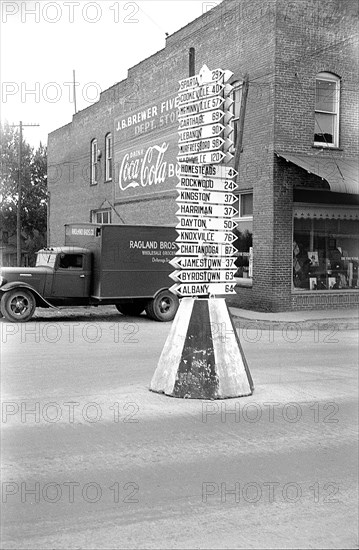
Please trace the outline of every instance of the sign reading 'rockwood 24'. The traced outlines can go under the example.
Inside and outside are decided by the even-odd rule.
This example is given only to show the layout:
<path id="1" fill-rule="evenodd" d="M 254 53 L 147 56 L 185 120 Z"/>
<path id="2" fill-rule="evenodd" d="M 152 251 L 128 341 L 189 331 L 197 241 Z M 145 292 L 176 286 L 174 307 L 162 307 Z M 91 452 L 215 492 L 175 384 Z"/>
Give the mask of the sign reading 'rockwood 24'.
<path id="1" fill-rule="evenodd" d="M 177 201 L 179 208 L 177 212 L 178 251 L 176 257 L 171 262 L 176 269 L 170 276 L 177 283 L 171 287 L 172 291 L 182 296 L 197 296 L 235 293 L 234 277 L 236 270 L 232 256 L 235 250 L 232 244 L 236 239 L 233 230 L 237 224 L 231 219 L 236 213 L 236 209 L 233 205 L 237 200 L 233 192 L 238 186 L 232 179 L 238 174 L 234 169 L 223 165 L 232 159 L 233 143 L 230 138 L 233 128 L 229 123 L 233 115 L 228 110 L 233 102 L 229 95 L 233 88 L 226 82 L 233 73 L 219 69 L 211 72 L 205 65 L 197 76 L 181 80 L 178 96 L 179 140 L 179 149 L 177 159 L 179 166 L 177 189 L 178 193 Z"/>

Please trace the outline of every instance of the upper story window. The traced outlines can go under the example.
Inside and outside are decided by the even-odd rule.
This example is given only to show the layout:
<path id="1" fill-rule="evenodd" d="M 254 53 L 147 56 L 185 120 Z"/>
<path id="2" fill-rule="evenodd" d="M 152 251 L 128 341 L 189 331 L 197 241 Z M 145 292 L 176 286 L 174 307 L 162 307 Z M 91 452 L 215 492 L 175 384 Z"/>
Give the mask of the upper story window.
<path id="1" fill-rule="evenodd" d="M 231 124 L 234 129 L 234 133 L 229 136 L 234 143 L 234 147 L 236 146 L 238 139 L 238 124 L 240 112 L 242 93 L 242 86 L 243 84 L 240 80 L 231 84 L 233 87 L 232 94 L 232 98 L 234 102 L 231 107 L 232 112 L 234 116 L 232 119 Z"/>
<path id="2" fill-rule="evenodd" d="M 98 150 L 97 139 L 93 139 L 91 142 L 91 161 L 90 180 L 90 184 L 95 186 L 98 182 Z"/>
<path id="3" fill-rule="evenodd" d="M 241 193 L 239 196 L 239 217 L 242 218 L 253 218 L 253 193 Z"/>
<path id="4" fill-rule="evenodd" d="M 92 223 L 103 224 L 110 224 L 111 222 L 111 210 L 107 209 L 106 210 L 102 210 L 94 211 L 93 210 L 91 218 Z"/>
<path id="5" fill-rule="evenodd" d="M 339 147 L 339 118 L 340 96 L 340 79 L 335 75 L 327 72 L 323 72 L 316 75 L 316 89 L 315 112 L 314 144 L 326 147 Z"/>
<path id="6" fill-rule="evenodd" d="M 111 133 L 108 133 L 105 137 L 105 181 L 109 181 L 112 180 L 112 137 Z"/>

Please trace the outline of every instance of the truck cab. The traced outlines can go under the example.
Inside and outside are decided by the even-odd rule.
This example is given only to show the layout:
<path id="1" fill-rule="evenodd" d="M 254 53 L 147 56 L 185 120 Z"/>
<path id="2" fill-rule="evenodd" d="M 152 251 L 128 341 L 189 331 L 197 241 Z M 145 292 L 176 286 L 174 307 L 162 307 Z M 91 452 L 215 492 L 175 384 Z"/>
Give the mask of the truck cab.
<path id="1" fill-rule="evenodd" d="M 91 274 L 92 254 L 88 249 L 77 247 L 60 247 L 62 248 L 44 249 L 39 251 L 37 255 L 36 268 L 50 267 L 52 272 L 48 272 L 44 297 L 54 303 L 73 302 L 74 298 L 79 300 L 88 299 L 90 295 L 91 283 Z"/>
<path id="2" fill-rule="evenodd" d="M 91 282 L 91 267 L 92 255 L 89 249 L 77 247 L 59 247 L 42 249 L 37 253 L 36 267 L 16 267 L 2 268 L 0 276 L 1 312 L 5 317 L 12 321 L 25 321 L 31 318 L 36 306 L 48 307 L 67 304 L 78 305 L 86 305 L 89 301 Z"/>

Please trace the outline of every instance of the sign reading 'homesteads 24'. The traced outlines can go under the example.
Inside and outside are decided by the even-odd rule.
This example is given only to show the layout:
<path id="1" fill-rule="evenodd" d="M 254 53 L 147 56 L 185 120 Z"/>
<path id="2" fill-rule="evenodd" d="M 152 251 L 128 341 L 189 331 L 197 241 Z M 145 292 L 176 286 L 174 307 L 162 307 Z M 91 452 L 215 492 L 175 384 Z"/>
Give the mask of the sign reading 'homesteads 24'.
<path id="1" fill-rule="evenodd" d="M 233 192 L 238 186 L 232 179 L 238 174 L 233 168 L 225 165 L 233 159 L 233 144 L 232 138 L 233 127 L 230 122 L 234 115 L 230 110 L 234 100 L 230 97 L 233 87 L 227 82 L 232 75 L 230 71 L 219 69 L 212 71 L 204 65 L 199 74 L 180 81 L 177 99 L 179 127 L 179 149 L 177 159 L 179 166 L 177 187 L 178 191 L 178 210 L 177 239 L 178 249 L 176 257 L 171 263 L 177 269 L 170 276 L 176 282 L 170 289 L 181 296 L 203 296 L 235 293 L 235 284 L 234 277 L 236 270 L 233 255 L 235 248 L 232 243 L 237 239 L 233 231 L 237 224 L 232 218 L 237 212 L 234 205 L 237 199 Z"/>

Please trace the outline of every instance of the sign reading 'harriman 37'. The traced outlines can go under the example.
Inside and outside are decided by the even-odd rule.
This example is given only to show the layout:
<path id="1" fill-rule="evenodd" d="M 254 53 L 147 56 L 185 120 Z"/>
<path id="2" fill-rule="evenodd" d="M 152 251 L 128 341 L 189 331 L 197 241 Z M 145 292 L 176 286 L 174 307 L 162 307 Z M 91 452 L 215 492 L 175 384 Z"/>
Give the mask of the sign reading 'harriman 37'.
<path id="1" fill-rule="evenodd" d="M 231 219 L 237 212 L 234 206 L 236 198 L 233 192 L 238 186 L 232 179 L 238 174 L 233 168 L 220 164 L 229 162 L 233 157 L 232 153 L 233 143 L 230 138 L 233 129 L 229 122 L 234 115 L 228 110 L 234 101 L 229 97 L 233 88 L 226 82 L 232 76 L 232 72 L 219 69 L 211 71 L 204 65 L 198 75 L 180 81 L 180 88 L 177 98 L 179 126 L 179 150 L 177 158 L 179 165 L 177 189 L 178 193 L 177 201 L 179 208 L 177 230 L 178 256 L 171 261 L 176 270 L 170 277 L 177 283 L 170 289 L 181 296 L 202 296 L 234 293 L 235 282 L 234 277 L 236 270 L 232 256 L 235 250 L 232 244 L 236 239 L 233 230 L 237 224 Z"/>

